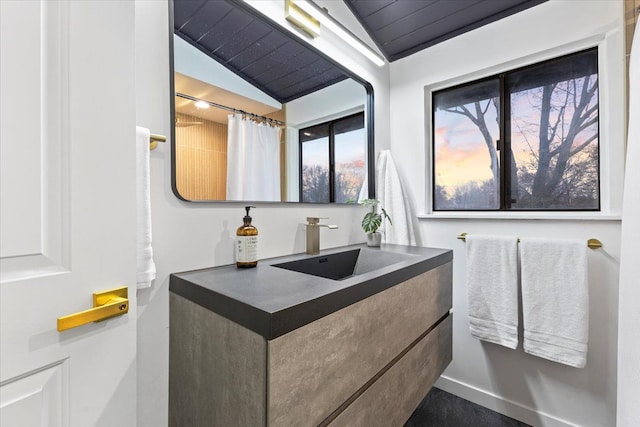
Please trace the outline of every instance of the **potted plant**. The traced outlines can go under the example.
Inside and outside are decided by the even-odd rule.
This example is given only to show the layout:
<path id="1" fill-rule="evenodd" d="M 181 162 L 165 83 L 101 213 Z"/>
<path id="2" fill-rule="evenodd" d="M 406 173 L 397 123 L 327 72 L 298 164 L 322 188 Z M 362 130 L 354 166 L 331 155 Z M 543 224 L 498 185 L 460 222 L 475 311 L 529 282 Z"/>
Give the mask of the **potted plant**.
<path id="1" fill-rule="evenodd" d="M 361 224 L 363 229 L 367 234 L 367 245 L 372 246 L 379 247 L 381 243 L 381 234 L 378 230 L 382 224 L 383 220 L 386 218 L 392 226 L 392 221 L 385 209 L 381 207 L 381 213 L 378 213 L 377 208 L 380 202 L 378 199 L 364 199 L 361 204 L 371 208 L 371 211 L 365 214 Z"/>

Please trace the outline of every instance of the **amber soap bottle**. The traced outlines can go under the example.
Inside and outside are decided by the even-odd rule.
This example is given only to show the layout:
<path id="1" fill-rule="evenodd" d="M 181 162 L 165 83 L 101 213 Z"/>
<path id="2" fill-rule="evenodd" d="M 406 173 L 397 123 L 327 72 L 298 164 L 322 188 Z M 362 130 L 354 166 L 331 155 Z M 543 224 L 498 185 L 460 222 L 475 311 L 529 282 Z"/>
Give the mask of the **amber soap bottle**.
<path id="1" fill-rule="evenodd" d="M 246 206 L 246 215 L 243 219 L 243 225 L 237 229 L 236 236 L 235 254 L 236 256 L 236 264 L 238 268 L 249 268 L 257 266 L 258 258 L 258 229 L 251 224 L 252 220 L 251 216 L 249 214 L 250 208 L 256 208 L 253 206 Z"/>

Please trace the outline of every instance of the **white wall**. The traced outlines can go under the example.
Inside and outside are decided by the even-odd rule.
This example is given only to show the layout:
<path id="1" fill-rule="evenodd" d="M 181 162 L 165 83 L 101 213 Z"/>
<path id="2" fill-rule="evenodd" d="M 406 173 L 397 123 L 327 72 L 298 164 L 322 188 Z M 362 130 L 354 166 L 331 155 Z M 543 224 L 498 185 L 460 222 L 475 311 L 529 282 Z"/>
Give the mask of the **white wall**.
<path id="1" fill-rule="evenodd" d="M 365 88 L 354 80 L 347 79 L 287 103 L 287 121 L 288 125 L 298 128 L 303 128 L 359 112 L 364 110 L 366 99 L 366 92 Z"/>
<path id="2" fill-rule="evenodd" d="M 616 418 L 616 353 L 620 227 L 619 217 L 622 176 L 624 123 L 624 65 L 622 2 L 605 0 L 584 2 L 552 0 L 516 15 L 496 22 L 425 50 L 391 64 L 391 149 L 403 181 L 412 185 L 406 187 L 414 213 L 428 212 L 426 176 L 429 172 L 425 115 L 425 88 L 465 75 L 469 79 L 514 65 L 520 57 L 532 61 L 597 42 L 601 52 L 600 70 L 601 106 L 601 145 L 603 156 L 603 197 L 606 214 L 591 215 L 601 219 L 588 219 L 588 215 L 575 216 L 571 219 L 559 219 L 557 214 L 542 220 L 534 220 L 539 214 L 517 219 L 506 219 L 506 215 L 453 215 L 445 216 L 423 215 L 417 225 L 419 245 L 454 248 L 454 359 L 437 385 L 461 396 L 534 425 L 613 426 Z M 514 235 L 601 239 L 604 249 L 589 253 L 590 297 L 590 336 L 587 366 L 583 369 L 576 369 L 525 354 L 522 349 L 512 350 L 473 339 L 469 334 L 467 312 L 466 267 L 464 244 L 455 237 L 462 232 Z"/>
<path id="3" fill-rule="evenodd" d="M 233 263 L 233 248 L 232 243 L 236 228 L 241 225 L 244 212 L 242 203 L 228 203 L 198 204 L 181 202 L 172 194 L 170 181 L 171 161 L 168 141 L 151 153 L 151 195 L 155 260 L 157 267 L 157 278 L 151 290 L 139 291 L 138 344 L 138 426 L 167 426 L 168 390 L 168 299 L 169 273 Z M 151 129 L 153 133 L 169 135 L 172 122 L 169 112 L 169 95 L 168 8 L 166 1 L 138 1 L 136 3 L 136 72 L 137 124 Z M 252 213 L 254 222 L 260 233 L 260 257 L 265 258 L 295 253 L 304 251 L 304 231 L 301 225 L 307 216 L 314 215 L 331 218 L 331 223 L 339 225 L 339 230 L 321 230 L 322 248 L 333 247 L 365 241 L 359 224 L 363 208 L 351 206 L 324 206 L 289 204 L 270 204 L 258 203 Z M 378 150 L 388 146 L 389 134 L 388 122 L 389 110 L 387 101 L 389 92 L 388 67 L 377 67 L 349 48 L 340 49 L 325 44 L 322 51 L 337 58 L 373 85 L 377 102 L 375 107 L 376 129 L 376 146 Z M 259 2 L 264 5 L 272 4 L 281 17 L 284 12 L 284 3 L 280 0 Z"/>

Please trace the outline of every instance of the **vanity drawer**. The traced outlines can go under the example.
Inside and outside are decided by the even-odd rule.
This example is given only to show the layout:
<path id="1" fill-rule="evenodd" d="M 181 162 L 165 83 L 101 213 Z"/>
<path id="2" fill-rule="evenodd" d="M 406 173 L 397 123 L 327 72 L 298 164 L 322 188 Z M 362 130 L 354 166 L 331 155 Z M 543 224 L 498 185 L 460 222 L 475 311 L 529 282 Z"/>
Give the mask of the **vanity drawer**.
<path id="1" fill-rule="evenodd" d="M 376 427 L 402 426 L 406 422 L 452 359 L 452 315 L 449 315 L 433 330 L 423 338 L 394 365 L 387 371 L 361 395 L 356 399 L 328 425 L 332 427 L 348 426 Z"/>
<path id="2" fill-rule="evenodd" d="M 291 332 L 268 342 L 268 387 L 268 426 L 314 426 L 320 424 L 451 309 L 452 266 L 449 262 Z"/>

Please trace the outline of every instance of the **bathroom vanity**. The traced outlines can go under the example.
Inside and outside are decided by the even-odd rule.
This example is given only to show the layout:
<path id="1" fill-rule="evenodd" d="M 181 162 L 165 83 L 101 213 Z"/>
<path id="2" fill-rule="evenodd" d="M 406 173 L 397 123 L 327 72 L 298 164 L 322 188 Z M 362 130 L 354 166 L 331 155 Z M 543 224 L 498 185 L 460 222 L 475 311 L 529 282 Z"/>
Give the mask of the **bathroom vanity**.
<path id="1" fill-rule="evenodd" d="M 403 425 L 452 358 L 452 254 L 451 250 L 390 245 L 374 249 L 359 245 L 322 251 L 319 255 L 296 255 L 259 261 L 258 268 L 243 270 L 227 266 L 175 274 L 170 278 L 170 426 L 376 426 Z"/>

